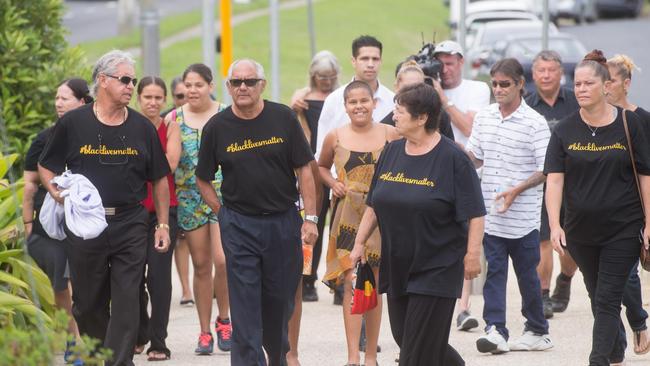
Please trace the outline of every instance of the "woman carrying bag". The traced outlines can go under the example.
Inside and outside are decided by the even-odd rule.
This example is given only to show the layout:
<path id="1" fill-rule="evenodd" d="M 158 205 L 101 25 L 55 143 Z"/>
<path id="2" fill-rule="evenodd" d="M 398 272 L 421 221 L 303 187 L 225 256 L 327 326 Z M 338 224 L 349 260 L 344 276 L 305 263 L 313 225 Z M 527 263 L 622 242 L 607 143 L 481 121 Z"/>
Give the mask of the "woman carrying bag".
<path id="1" fill-rule="evenodd" d="M 650 236 L 650 223 L 643 213 L 643 201 L 648 205 L 650 200 L 650 154 L 640 119 L 634 114 L 608 104 L 606 97 L 611 83 L 605 57 L 599 50 L 593 50 L 575 69 L 574 88 L 580 109 L 560 122 L 553 131 L 547 152 L 544 172 L 547 176 L 546 201 L 553 247 L 561 255 L 568 249 L 581 271 L 590 297 L 594 319 L 593 337 L 589 365 L 621 365 L 625 357 L 626 339 L 619 334 L 622 324 L 620 314 L 623 293 L 629 274 L 639 258 L 640 238 L 647 249 Z M 639 191 L 636 185 L 634 170 L 629 149 L 634 146 L 634 162 L 639 174 Z M 564 223 L 560 223 L 559 212 L 563 200 L 566 212 Z M 630 143 L 627 142 L 624 120 L 628 122 Z M 641 191 L 643 199 L 638 196 Z"/>

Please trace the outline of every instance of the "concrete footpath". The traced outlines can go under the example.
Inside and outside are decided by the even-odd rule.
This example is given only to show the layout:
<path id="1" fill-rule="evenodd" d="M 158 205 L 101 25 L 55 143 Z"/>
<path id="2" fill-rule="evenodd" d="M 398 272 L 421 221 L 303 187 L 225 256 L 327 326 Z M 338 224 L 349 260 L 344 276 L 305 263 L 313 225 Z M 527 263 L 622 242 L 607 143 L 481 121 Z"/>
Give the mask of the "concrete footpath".
<path id="1" fill-rule="evenodd" d="M 479 365 L 484 366 L 495 365 L 542 365 L 563 366 L 586 365 L 591 342 L 592 320 L 588 298 L 579 272 L 573 280 L 573 290 L 571 303 L 565 313 L 557 314 L 550 321 L 551 338 L 555 346 L 552 350 L 541 352 L 512 352 L 498 356 L 481 354 L 476 350 L 475 341 L 482 333 L 483 321 L 480 328 L 470 332 L 460 332 L 452 328 L 450 342 L 460 353 L 468 365 Z M 299 349 L 301 365 L 306 366 L 337 366 L 346 364 L 346 346 L 342 320 L 341 307 L 332 305 L 332 296 L 323 284 L 318 284 L 319 302 L 303 303 L 303 313 Z M 197 315 L 195 307 L 183 307 L 179 305 L 180 296 L 179 283 L 174 269 L 174 289 L 169 327 L 168 347 L 172 350 L 172 359 L 161 364 L 168 365 L 209 365 L 213 366 L 230 365 L 229 354 L 217 351 L 212 356 L 195 356 L 194 351 L 199 332 Z M 508 286 L 508 324 L 512 338 L 518 336 L 523 331 L 523 318 L 520 313 L 521 301 L 515 275 L 511 268 Z M 394 365 L 398 349 L 391 336 L 387 313 L 385 307 L 379 343 L 383 349 L 377 359 L 380 365 Z M 650 365 L 650 354 L 639 356 L 635 355 L 631 347 L 633 340 L 628 327 L 628 347 L 626 365 Z M 642 277 L 645 308 L 650 311 L 650 275 L 643 274 Z M 480 318 L 483 302 L 482 296 L 472 296 L 472 312 Z M 145 355 L 139 355 L 135 357 L 136 365 L 149 365 Z M 321 276 L 325 268 L 323 262 L 318 270 Z M 216 315 L 216 305 L 213 305 L 213 319 Z M 560 267 L 556 262 L 556 273 Z"/>

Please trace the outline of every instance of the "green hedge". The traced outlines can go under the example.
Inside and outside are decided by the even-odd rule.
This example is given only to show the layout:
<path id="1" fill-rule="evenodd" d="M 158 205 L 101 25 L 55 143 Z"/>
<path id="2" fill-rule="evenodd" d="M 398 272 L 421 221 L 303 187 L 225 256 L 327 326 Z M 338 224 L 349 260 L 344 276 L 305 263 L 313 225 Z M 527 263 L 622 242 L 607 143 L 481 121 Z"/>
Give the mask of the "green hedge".
<path id="1" fill-rule="evenodd" d="M 52 123 L 56 117 L 53 104 L 56 86 L 64 79 L 73 76 L 88 76 L 89 74 L 82 52 L 77 48 L 69 48 L 64 36 L 65 32 L 61 23 L 63 9 L 62 0 L 0 0 L 0 110 L 5 123 L 5 129 L 0 131 L 3 136 L 3 143 L 10 146 L 2 146 L 4 153 L 18 152 L 21 159 L 28 148 L 31 136 Z M 17 168 L 22 168 L 22 161 L 19 161 Z"/>

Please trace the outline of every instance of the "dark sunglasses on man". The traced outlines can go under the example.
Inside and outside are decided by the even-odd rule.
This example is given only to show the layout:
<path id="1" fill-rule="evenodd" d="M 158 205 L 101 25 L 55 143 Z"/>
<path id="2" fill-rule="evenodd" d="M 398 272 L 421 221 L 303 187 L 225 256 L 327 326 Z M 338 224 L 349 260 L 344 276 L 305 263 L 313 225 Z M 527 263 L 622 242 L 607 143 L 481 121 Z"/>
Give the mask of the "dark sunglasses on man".
<path id="1" fill-rule="evenodd" d="M 122 84 L 127 85 L 130 83 L 135 87 L 137 84 L 138 79 L 136 78 L 132 78 L 128 76 L 126 76 L 118 77 L 113 75 L 105 74 L 106 76 L 117 80 L 121 82 Z"/>
<path id="2" fill-rule="evenodd" d="M 243 82 L 247 87 L 253 87 L 260 81 L 264 79 L 230 79 L 229 82 L 231 86 L 236 88 L 241 86 Z"/>
<path id="3" fill-rule="evenodd" d="M 495 88 L 498 86 L 502 88 L 503 89 L 508 88 L 513 84 L 512 81 L 508 80 L 503 80 L 499 81 L 495 80 L 492 80 L 491 83 L 492 87 Z"/>

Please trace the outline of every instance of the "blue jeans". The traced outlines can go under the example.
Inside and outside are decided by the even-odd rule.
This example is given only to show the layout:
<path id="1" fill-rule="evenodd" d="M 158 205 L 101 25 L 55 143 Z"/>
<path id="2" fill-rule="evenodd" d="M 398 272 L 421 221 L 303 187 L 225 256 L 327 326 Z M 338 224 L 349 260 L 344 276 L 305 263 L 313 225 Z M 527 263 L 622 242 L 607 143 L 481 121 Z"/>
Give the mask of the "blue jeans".
<path id="1" fill-rule="evenodd" d="M 629 277 L 624 291 L 622 303 L 626 308 L 626 316 L 632 330 L 636 331 L 647 330 L 646 321 L 648 314 L 643 308 L 640 279 L 638 275 L 638 261 L 632 270 Z"/>
<path id="2" fill-rule="evenodd" d="M 533 230 L 522 238 L 514 239 L 508 239 L 486 234 L 483 241 L 485 254 L 488 264 L 487 278 L 483 290 L 484 304 L 483 317 L 486 323 L 486 329 L 493 325 L 504 338 L 508 340 L 509 334 L 506 324 L 506 292 L 509 256 L 512 260 L 522 298 L 522 315 L 528 320 L 525 324 L 525 330 L 540 334 L 548 334 L 548 324 L 543 313 L 540 282 L 536 270 L 540 258 L 539 245 L 539 230 Z"/>
<path id="3" fill-rule="evenodd" d="M 632 270 L 628 278 L 623 295 L 622 303 L 626 308 L 626 315 L 632 331 L 639 331 L 647 329 L 646 320 L 648 317 L 648 313 L 643 309 L 642 302 L 640 279 L 638 275 L 638 260 Z M 619 343 L 615 350 L 619 355 L 624 352 L 627 345 L 626 333 L 624 325 L 621 321 L 619 325 Z"/>

